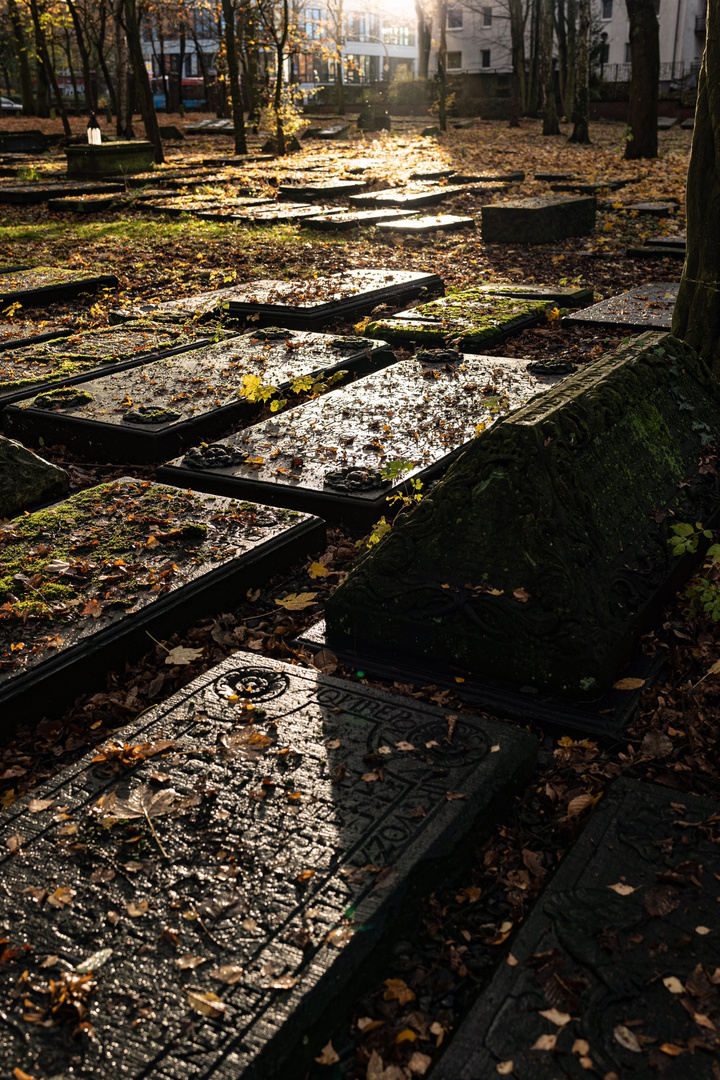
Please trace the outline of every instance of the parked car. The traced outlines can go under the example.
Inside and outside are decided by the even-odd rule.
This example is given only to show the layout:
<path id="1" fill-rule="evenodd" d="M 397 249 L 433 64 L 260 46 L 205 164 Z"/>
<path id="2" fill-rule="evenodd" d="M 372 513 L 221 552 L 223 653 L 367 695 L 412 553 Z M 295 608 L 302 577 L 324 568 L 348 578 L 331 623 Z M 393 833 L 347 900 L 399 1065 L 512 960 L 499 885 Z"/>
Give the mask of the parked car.
<path id="1" fill-rule="evenodd" d="M 6 112 L 22 112 L 22 105 L 19 104 L 6 97 L 0 96 L 0 110 Z"/>

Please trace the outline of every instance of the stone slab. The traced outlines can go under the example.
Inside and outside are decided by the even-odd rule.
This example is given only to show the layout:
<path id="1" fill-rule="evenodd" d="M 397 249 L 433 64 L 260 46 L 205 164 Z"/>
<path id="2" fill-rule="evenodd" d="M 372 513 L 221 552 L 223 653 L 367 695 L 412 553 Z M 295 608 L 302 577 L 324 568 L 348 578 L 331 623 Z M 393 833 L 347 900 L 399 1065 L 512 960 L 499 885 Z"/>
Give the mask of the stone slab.
<path id="1" fill-rule="evenodd" d="M 406 490 L 415 495 L 413 481 L 425 483 L 443 472 L 483 426 L 490 426 L 502 415 L 552 386 L 558 377 L 532 374 L 525 360 L 431 352 L 410 358 L 256 425 L 214 447 L 196 448 L 162 468 L 160 476 L 168 482 L 245 497 L 262 491 L 262 499 L 276 505 L 310 508 L 328 520 L 341 521 L 351 526 L 366 527 L 394 509 L 388 498 Z"/>
<path id="2" fill-rule="evenodd" d="M 75 196 L 49 199 L 46 206 L 50 212 L 57 213 L 71 212 L 81 214 L 100 212 L 127 206 L 130 200 L 123 194 L 118 194 Z"/>
<path id="3" fill-rule="evenodd" d="M 122 326 L 79 332 L 71 335 L 61 334 L 48 340 L 0 352 L 0 408 L 24 397 L 60 384 L 69 387 L 90 379 L 100 371 L 123 371 L 161 356 L 172 355 L 209 343 L 209 335 L 184 331 L 168 324 L 128 323 Z"/>
<path id="4" fill-rule="evenodd" d="M 694 130 L 695 121 L 694 117 L 689 117 L 680 122 L 680 127 L 684 130 Z"/>
<path id="5" fill-rule="evenodd" d="M 68 337 L 73 331 L 72 327 L 63 324 L 42 320 L 38 322 L 27 320 L 13 320 L 6 322 L 0 323 L 0 352 L 10 349 L 18 348 L 52 339 L 58 337 Z"/>
<path id="6" fill-rule="evenodd" d="M 658 130 L 668 130 L 675 126 L 678 122 L 677 117 L 673 117 L 659 116 L 657 119 L 657 126 Z"/>
<path id="7" fill-rule="evenodd" d="M 148 214 L 160 214 L 172 217 L 177 217 L 186 214 L 207 219 L 227 218 L 240 221 L 250 221 L 257 208 L 274 206 L 276 201 L 272 198 L 226 198 L 220 199 L 215 195 L 182 195 L 171 197 L 166 196 L 158 199 L 147 199 L 140 202 L 136 208 L 140 212 Z"/>
<path id="8" fill-rule="evenodd" d="M 0 579 L 5 600 L 0 623 L 0 739 L 8 737 L 14 722 L 31 720 L 40 713 L 60 715 L 63 703 L 103 682 L 106 672 L 150 648 L 148 634 L 171 633 L 195 618 L 226 609 L 228 590 L 256 588 L 263 580 L 324 544 L 324 527 L 320 520 L 303 515 L 150 484 L 144 481 L 125 479 L 77 493 L 61 503 L 0 525 Z"/>
<path id="9" fill-rule="evenodd" d="M 351 124 L 347 123 L 343 123 L 322 128 L 317 132 L 316 138 L 323 140 L 348 139 L 350 135 Z"/>
<path id="10" fill-rule="evenodd" d="M 480 290 L 451 287 L 446 296 L 389 317 L 372 319 L 365 328 L 365 333 L 392 342 L 439 347 L 448 346 L 471 352 L 480 352 L 489 346 L 497 344 L 509 336 L 543 321 L 554 305 L 553 301 L 524 299 L 513 295 L 495 295 Z"/>
<path id="11" fill-rule="evenodd" d="M 685 259 L 685 249 L 674 246 L 663 247 L 658 245 L 642 245 L 626 248 L 626 255 L 631 258 L 660 258 L 667 257 Z"/>
<path id="12" fill-rule="evenodd" d="M 153 143 L 146 140 L 123 140 L 115 142 L 105 142 L 99 145 L 84 144 L 67 146 L 65 150 L 68 176 L 91 178 L 111 176 L 120 176 L 143 173 L 152 168 L 156 152 Z"/>
<path id="13" fill-rule="evenodd" d="M 596 700 L 614 683 L 646 630 L 697 564 L 692 555 L 677 557 L 669 544 L 672 522 L 702 522 L 709 528 L 720 515 L 720 479 L 697 467 L 720 430 L 718 384 L 691 349 L 667 334 L 649 332 L 606 354 L 481 434 L 412 512 L 393 527 L 326 600 L 329 647 L 369 655 L 391 655 L 425 669 L 431 682 L 434 670 L 474 674 L 504 686 L 551 693 L 571 702 Z"/>
<path id="14" fill-rule="evenodd" d="M 456 172 L 452 177 L 453 183 L 462 184 L 509 184 L 522 182 L 525 178 L 525 172 L 520 170 L 494 172 L 490 171 L 484 171 L 477 173 L 470 173 Z"/>
<path id="15" fill-rule="evenodd" d="M 578 287 L 514 284 L 498 284 L 477 286 L 473 289 L 479 295 L 513 296 L 521 299 L 540 300 L 547 301 L 567 308 L 581 307 L 592 302 L 594 297 L 594 291 L 592 287 Z"/>
<path id="16" fill-rule="evenodd" d="M 350 196 L 348 201 L 353 206 L 395 206 L 411 208 L 417 208 L 439 204 L 447 199 L 464 193 L 464 188 L 457 186 L 444 186 L 446 187 L 427 188 L 415 190 L 411 188 L 392 188 Z"/>
<path id="17" fill-rule="evenodd" d="M 80 296 L 96 293 L 104 289 L 117 289 L 119 284 L 116 276 L 111 274 L 93 274 L 89 272 L 52 267 L 36 267 L 18 273 L 0 276 L 0 309 L 7 306 L 17 303 L 26 308 L 74 299 Z"/>
<path id="18" fill-rule="evenodd" d="M 299 222 L 305 218 L 332 213 L 335 208 L 329 205 L 306 203 L 292 203 L 288 202 L 283 204 L 279 203 L 267 209 L 261 207 L 241 219 L 250 224 L 261 226 Z"/>
<path id="19" fill-rule="evenodd" d="M 624 208 L 629 212 L 634 212 L 642 216 L 660 217 L 660 218 L 672 216 L 677 212 L 678 207 L 676 202 L 658 201 L 647 201 L 629 204 Z"/>
<path id="20" fill-rule="evenodd" d="M 84 1080 L 107 1074 L 107 1060 L 126 1080 L 201 1075 L 211 1080 L 253 1080 L 287 1074 L 291 1056 L 297 1061 L 307 1029 L 331 1016 L 339 996 L 397 918 L 403 899 L 451 865 L 451 854 L 468 836 L 481 837 L 535 765 L 536 741 L 512 725 L 463 714 L 449 739 L 447 711 L 240 651 L 122 731 L 127 744 L 151 746 L 172 738 L 168 752 L 115 773 L 89 756 L 14 805 L 0 816 L 4 881 L 12 884 L 0 904 L 10 950 L 31 942 L 32 949 L 8 955 L 0 984 L 11 1018 L 0 1030 L 0 1051 L 7 1064 L 38 1076 L 71 1075 Z M 70 1038 L 71 1027 L 45 1027 L 24 1019 L 47 1003 L 37 988 L 96 955 L 88 1005 L 95 1038 Z M 165 799 L 176 814 L 154 814 L 151 831 L 143 818 L 116 824 L 124 799 L 134 801 L 146 791 Z M 19 975 L 27 968 L 29 981 L 20 995 L 12 997 Z M 47 955 L 58 960 L 41 968 Z"/>
<path id="21" fill-rule="evenodd" d="M 558 197 L 530 198 L 483 206 L 481 210 L 483 241 L 490 243 L 549 243 L 575 236 L 584 236 L 592 232 L 595 226 L 596 200 L 594 196 Z"/>
<path id="22" fill-rule="evenodd" d="M 419 170 L 410 173 L 408 179 L 411 181 L 437 181 L 454 175 L 455 171 L 452 167 L 440 167 L 442 168 Z"/>
<path id="23" fill-rule="evenodd" d="M 637 781 L 619 780 L 612 785 L 511 945 L 515 965 L 502 964 L 433 1071 L 433 1080 L 484 1080 L 503 1072 L 520 1080 L 549 1080 L 590 1075 L 649 1078 L 660 1075 L 672 1080 L 712 1080 L 720 1052 L 718 1029 L 720 995 L 714 974 L 720 965 L 717 925 L 717 886 L 713 879 L 720 876 L 720 850 L 714 839 L 713 824 L 720 812 L 720 803 Z M 548 1012 L 568 1015 L 568 1020 L 553 1024 Z M 547 1049 L 537 1047 L 544 1037 Z"/>
<path id="24" fill-rule="evenodd" d="M 407 217 L 407 211 L 399 209 L 387 208 L 341 213 L 335 212 L 329 215 L 314 216 L 301 219 L 299 223 L 301 227 L 314 229 L 318 231 L 345 231 L 363 227 L 370 227 L 384 221 L 399 220 Z"/>
<path id="25" fill-rule="evenodd" d="M 606 180 L 608 181 L 590 182 L 576 181 L 552 183 L 549 185 L 551 190 L 559 193 L 563 192 L 592 195 L 608 190 L 613 191 L 621 189 L 628 182 L 620 180 Z"/>
<path id="26" fill-rule="evenodd" d="M 33 445 L 64 445 L 98 459 L 137 462 L 160 461 L 181 452 L 185 448 L 226 433 L 232 426 L 251 423 L 265 404 L 283 408 L 292 397 L 310 391 L 321 393 L 334 384 L 394 362 L 394 354 L 384 343 L 361 337 L 342 337 L 280 329 L 256 332 L 161 359 L 85 381 L 74 391 L 63 388 L 23 400 L 3 411 L 3 425 L 9 433 Z"/>
<path id="27" fill-rule="evenodd" d="M 567 172 L 553 172 L 543 171 L 541 172 L 535 172 L 534 179 L 538 181 L 553 181 L 558 182 L 572 180 L 576 179 L 575 174 Z"/>
<path id="28" fill-rule="evenodd" d="M 64 470 L 40 457 L 17 442 L 0 436 L 0 521 L 13 517 L 44 502 L 48 502 L 62 497 L 67 493 L 69 486 L 68 474 Z"/>
<path id="29" fill-rule="evenodd" d="M 421 216 L 377 223 L 379 230 L 393 232 L 400 234 L 422 234 L 440 231 L 448 232 L 466 228 L 475 228 L 475 220 L 470 217 L 463 217 L 455 215 L 437 215 L 433 216 Z"/>
<path id="30" fill-rule="evenodd" d="M 41 130 L 27 130 L 13 131 L 6 130 L 0 131 L 0 151 L 14 154 L 43 153 L 47 148 L 47 138 Z"/>
<path id="31" fill-rule="evenodd" d="M 659 329 L 670 329 L 679 287 L 678 283 L 666 282 L 653 285 L 640 286 L 565 317 L 564 321 L 570 324 L 609 326 L 638 330 Z"/>
<path id="32" fill-rule="evenodd" d="M 686 246 L 686 235 L 677 235 L 660 236 L 649 238 L 645 241 L 646 245 L 650 247 L 659 246 L 664 248 L 669 247 L 685 250 Z"/>
<path id="33" fill-rule="evenodd" d="M 367 182 L 362 180 L 346 180 L 336 179 L 322 182 L 299 184 L 284 184 L 279 186 L 278 193 L 281 198 L 294 199 L 300 202 L 312 202 L 316 200 L 331 199 L 353 195 L 363 191 L 367 186 Z"/>
<path id="34" fill-rule="evenodd" d="M 86 194 L 108 194 L 121 193 L 125 190 L 122 184 L 110 182 L 76 182 L 17 185 L 0 185 L 0 204 L 25 205 L 36 205 L 47 201 L 56 198 Z"/>

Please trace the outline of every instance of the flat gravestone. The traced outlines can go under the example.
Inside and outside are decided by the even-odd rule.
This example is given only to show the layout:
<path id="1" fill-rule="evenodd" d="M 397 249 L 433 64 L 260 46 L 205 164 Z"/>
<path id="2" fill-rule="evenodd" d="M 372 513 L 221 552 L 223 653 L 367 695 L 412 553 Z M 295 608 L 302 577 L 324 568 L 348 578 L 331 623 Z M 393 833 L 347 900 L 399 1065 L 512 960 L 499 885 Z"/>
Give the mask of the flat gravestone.
<path id="1" fill-rule="evenodd" d="M 488 295 L 513 296 L 518 298 L 548 301 L 560 306 L 569 308 L 580 307 L 592 302 L 594 295 L 594 290 L 590 287 L 569 287 L 565 286 L 527 285 L 510 283 L 508 284 L 494 284 L 475 287 L 473 291 L 479 296 Z"/>
<path id="2" fill-rule="evenodd" d="M 452 178 L 454 183 L 483 184 L 491 183 L 508 184 L 522 182 L 525 178 L 525 172 L 520 170 L 514 170 L 503 172 L 495 172 L 485 171 L 477 173 L 465 173 L 459 172 L 454 174 Z"/>
<path id="3" fill-rule="evenodd" d="M 322 128 L 318 131 L 316 137 L 322 140 L 349 139 L 351 125 L 348 123 L 343 123 Z"/>
<path id="4" fill-rule="evenodd" d="M 301 227 L 310 228 L 320 231 L 345 231 L 362 227 L 369 227 L 385 221 L 397 220 L 407 218 L 407 211 L 390 208 L 381 208 L 372 210 L 349 212 L 307 217 L 300 221 Z"/>
<path id="5" fill-rule="evenodd" d="M 117 277 L 111 274 L 93 274 L 86 271 L 65 269 L 53 267 L 36 267 L 18 273 L 0 276 L 0 309 L 17 303 L 24 308 L 37 306 L 74 299 L 80 296 L 96 293 L 104 289 L 117 289 L 119 283 Z"/>
<path id="6" fill-rule="evenodd" d="M 367 187 L 367 182 L 362 180 L 344 180 L 336 179 L 322 182 L 299 184 L 288 184 L 280 185 L 278 193 L 281 198 L 286 198 L 309 202 L 319 199 L 330 199 L 357 194 Z"/>
<path id="7" fill-rule="evenodd" d="M 538 181 L 558 182 L 576 179 L 574 173 L 562 172 L 546 172 L 535 172 L 534 179 Z"/>
<path id="8" fill-rule="evenodd" d="M 667 236 L 659 236 L 647 239 L 645 243 L 649 247 L 659 246 L 664 248 L 667 247 L 673 247 L 685 251 L 686 247 L 686 235 L 669 235 Z"/>
<path id="9" fill-rule="evenodd" d="M 57 198 L 85 194 L 116 194 L 124 192 L 124 185 L 116 182 L 76 182 L 42 184 L 40 183 L 8 186 L 0 185 L 0 204 L 25 205 L 36 205 Z"/>
<path id="10" fill-rule="evenodd" d="M 658 130 L 667 130 L 675 126 L 678 122 L 677 117 L 670 117 L 662 116 L 657 118 L 657 126 Z"/>
<path id="11" fill-rule="evenodd" d="M 5 598 L 0 623 L 0 706 L 4 739 L 17 719 L 27 720 L 50 706 L 59 713 L 63 702 L 98 683 L 108 669 L 149 648 L 148 635 L 169 632 L 227 601 L 228 591 L 253 586 L 324 544 L 324 525 L 302 514 L 271 509 L 127 479 L 80 492 L 48 509 L 23 516 L 0 526 L 0 581 Z"/>
<path id="12" fill-rule="evenodd" d="M 499 343 L 507 337 L 543 321 L 554 303 L 547 300 L 531 300 L 513 296 L 494 295 L 474 289 L 465 289 L 452 287 L 446 296 L 392 316 L 374 319 L 367 324 L 364 332 L 392 342 L 434 346 L 449 346 L 475 352 Z"/>
<path id="13" fill-rule="evenodd" d="M 549 243 L 575 236 L 584 236 L 592 232 L 595 226 L 596 202 L 595 196 L 559 197 L 530 198 L 483 206 L 481 210 L 483 241 L 490 243 L 520 244 L 527 243 Z"/>
<path id="14" fill-rule="evenodd" d="M 250 220 L 257 207 L 268 207 L 274 204 L 275 200 L 270 198 L 241 198 L 235 199 L 225 198 L 221 199 L 214 195 L 190 195 L 140 201 L 137 210 L 150 214 L 161 214 L 171 217 L 178 217 L 184 214 L 207 218 L 232 218 L 236 220 Z"/>
<path id="15" fill-rule="evenodd" d="M 47 150 L 47 138 L 41 130 L 26 129 L 22 131 L 0 131 L 0 151 L 15 154 L 42 153 Z"/>
<path id="16" fill-rule="evenodd" d="M 569 182 L 551 183 L 550 187 L 552 191 L 592 195 L 608 190 L 613 191 L 618 190 L 625 185 L 625 182 L 617 180 L 606 180 L 608 181 L 588 182 L 579 181 Z"/>
<path id="17" fill-rule="evenodd" d="M 438 204 L 453 196 L 463 194 L 465 189 L 461 187 L 448 186 L 425 189 L 399 188 L 387 189 L 350 196 L 348 202 L 354 206 L 376 206 L 380 207 L 391 206 L 406 207 L 410 209 Z"/>
<path id="18" fill-rule="evenodd" d="M 720 852 L 711 828 L 720 811 L 720 803 L 654 785 L 622 779 L 612 785 L 512 943 L 513 966 L 504 963 L 472 1009 L 432 1074 L 434 1080 L 482 1080 L 502 1074 L 522 1080 L 555 1080 L 559 1077 L 608 1076 L 647 1078 L 662 1076 L 672 1080 L 713 1080 L 720 1051 L 718 970 L 720 966 L 715 878 L 720 877 Z"/>
<path id="19" fill-rule="evenodd" d="M 140 462 L 159 461 L 180 452 L 183 448 L 227 432 L 234 424 L 251 422 L 265 403 L 275 412 L 287 404 L 287 398 L 305 392 L 321 393 L 342 380 L 394 362 L 393 352 L 383 343 L 360 337 L 338 337 L 276 328 L 237 337 L 166 358 L 85 381 L 79 386 L 46 391 L 6 409 L 2 419 L 7 432 L 33 445 L 63 444 L 98 459 Z"/>
<path id="20" fill-rule="evenodd" d="M 162 468 L 161 475 L 167 482 L 245 497 L 260 491 L 263 499 L 278 505 L 310 508 L 327 519 L 365 528 L 390 510 L 387 498 L 409 489 L 414 494 L 413 480 L 423 483 L 443 472 L 479 430 L 554 384 L 553 376 L 531 374 L 527 361 L 463 355 L 453 351 L 422 353 L 261 423 L 220 444 L 196 448 Z"/>
<path id="21" fill-rule="evenodd" d="M 657 245 L 647 245 L 633 246 L 626 249 L 626 255 L 631 258 L 662 258 L 667 257 L 684 259 L 686 253 L 684 247 L 680 248 L 674 245 L 663 246 Z"/>
<path id="22" fill-rule="evenodd" d="M 283 204 L 278 203 L 266 209 L 261 207 L 247 214 L 241 219 L 249 223 L 262 226 L 267 225 L 292 223 L 310 217 L 331 213 L 334 208 L 329 205 L 306 203 L 292 203 L 288 202 Z"/>
<path id="23" fill-rule="evenodd" d="M 129 200 L 124 192 L 119 194 L 85 195 L 49 199 L 47 205 L 48 211 L 61 213 L 68 212 L 83 214 L 98 212 L 119 208 L 128 204 Z"/>
<path id="24" fill-rule="evenodd" d="M 665 217 L 671 216 L 675 214 L 677 210 L 677 203 L 664 201 L 646 201 L 626 205 L 625 209 L 630 212 L 634 212 L 642 216 Z"/>
<path id="25" fill-rule="evenodd" d="M 694 117 L 689 117 L 680 122 L 680 127 L 684 130 L 693 130 L 695 123 Z"/>
<path id="26" fill-rule="evenodd" d="M 454 215 L 436 215 L 408 218 L 403 218 L 394 221 L 378 222 L 379 231 L 386 231 L 404 235 L 424 234 L 439 231 L 455 231 L 466 228 L 475 228 L 475 222 L 473 218 Z"/>
<path id="27" fill-rule="evenodd" d="M 446 178 L 454 175 L 455 171 L 452 167 L 444 168 L 430 169 L 415 171 L 409 174 L 409 181 L 434 181 Z"/>
<path id="28" fill-rule="evenodd" d="M 191 335 L 175 327 L 138 323 L 128 323 L 123 326 L 78 332 L 69 336 L 64 334 L 45 340 L 0 352 L 0 408 L 20 398 L 59 383 L 68 387 L 93 377 L 100 369 L 122 371 L 162 355 L 175 354 L 208 342 L 208 335 Z"/>
<path id="29" fill-rule="evenodd" d="M 483 834 L 512 792 L 532 774 L 537 741 L 521 728 L 469 715 L 448 719 L 448 711 L 240 651 L 123 730 L 122 739 L 138 758 L 126 766 L 109 743 L 2 812 L 0 823 L 5 892 L 0 903 L 7 942 L 1 978 L 8 1017 L 0 1030 L 0 1051 L 7 1065 L 40 1076 L 98 1077 L 112 1071 L 128 1079 L 201 1075 L 211 1080 L 241 1080 L 282 1075 L 313 1024 L 330 1023 L 338 996 L 391 927 L 409 890 L 430 883 L 461 841 Z M 54 1013 L 47 1027 L 39 1019 L 51 1002 L 41 993 L 49 978 L 64 987 L 72 970 L 93 971 L 80 987 L 94 1032 L 70 1038 L 79 1021 L 75 1010 Z M 16 982 L 25 969 L 29 972 L 18 995 Z"/>
<path id="30" fill-rule="evenodd" d="M 67 493 L 69 486 L 68 474 L 64 470 L 40 457 L 17 442 L 0 436 L 0 521 L 13 517 L 40 504 L 63 497 Z"/>
<path id="31" fill-rule="evenodd" d="M 73 331 L 72 327 L 59 323 L 54 323 L 44 320 L 37 322 L 26 320 L 13 320 L 6 322 L 0 323 L 0 351 L 22 347 L 58 337 L 68 337 Z"/>
<path id="32" fill-rule="evenodd" d="M 667 334 L 650 332 L 599 358 L 481 434 L 413 511 L 392 528 L 326 600 L 327 646 L 334 651 L 351 649 L 365 671 L 375 659 L 390 655 L 431 679 L 434 671 L 483 676 L 490 684 L 554 694 L 565 701 L 596 701 L 615 682 L 642 635 L 695 566 L 692 556 L 677 557 L 669 544 L 672 522 L 713 522 L 720 512 L 720 479 L 697 472 L 704 446 L 718 438 L 720 393 L 716 381 L 691 349 Z"/>
<path id="33" fill-rule="evenodd" d="M 564 317 L 564 322 L 579 325 L 614 326 L 636 330 L 659 329 L 670 329 L 679 287 L 677 283 L 666 282 L 653 285 L 640 286 Z"/>

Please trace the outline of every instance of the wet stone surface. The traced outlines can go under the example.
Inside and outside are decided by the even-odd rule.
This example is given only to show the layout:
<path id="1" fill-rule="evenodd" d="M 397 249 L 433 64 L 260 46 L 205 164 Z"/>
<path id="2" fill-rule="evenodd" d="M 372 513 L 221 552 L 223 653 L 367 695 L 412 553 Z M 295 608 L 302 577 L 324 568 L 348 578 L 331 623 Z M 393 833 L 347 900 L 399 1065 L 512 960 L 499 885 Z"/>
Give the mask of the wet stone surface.
<path id="1" fill-rule="evenodd" d="M 309 217 L 302 220 L 301 225 L 308 228 L 313 228 L 320 231 L 343 231 L 354 228 L 371 226 L 381 222 L 403 219 L 406 215 L 406 211 L 392 208 L 382 208 L 371 210 Z"/>
<path id="2" fill-rule="evenodd" d="M 275 205 L 275 200 L 270 198 L 242 198 L 234 199 L 226 198 L 220 199 L 216 196 L 203 196 L 191 195 L 142 201 L 137 208 L 140 212 L 152 214 L 164 214 L 171 217 L 177 217 L 184 214 L 211 219 L 225 218 L 242 221 L 250 220 L 258 207 L 269 207 Z"/>
<path id="3" fill-rule="evenodd" d="M 0 1051 L 6 1064 L 38 1076 L 169 1078 L 198 1074 L 216 1080 L 257 1080 L 278 1075 L 310 1025 L 324 1015 L 388 926 L 410 881 L 431 873 L 425 860 L 446 858 L 471 827 L 481 828 L 533 766 L 536 741 L 520 728 L 463 714 L 451 734 L 446 711 L 239 652 L 123 731 L 126 750 L 103 747 L 3 813 L 0 826 L 5 891 L 0 902 L 0 923 L 8 940 L 0 986 L 7 1021 L 0 1030 Z M 59 987 L 71 989 L 67 1005 L 58 1005 Z"/>
<path id="4" fill-rule="evenodd" d="M 479 351 L 501 341 L 509 335 L 544 320 L 548 311 L 555 305 L 553 300 L 533 300 L 515 296 L 493 295 L 482 289 L 465 289 L 451 287 L 446 296 L 390 317 L 371 321 L 366 328 L 367 333 L 394 342 L 441 346 L 446 344 L 469 351 Z"/>
<path id="5" fill-rule="evenodd" d="M 170 482 L 230 493 L 262 492 L 263 499 L 281 505 L 312 507 L 321 515 L 344 520 L 373 521 L 388 509 L 385 499 L 409 480 L 442 471 L 461 447 L 498 418 L 556 383 L 558 376 L 530 374 L 527 361 L 493 357 L 464 356 L 452 349 L 441 353 L 425 352 L 257 425 L 224 442 L 222 452 L 212 448 L 192 452 L 164 467 L 161 476 Z"/>
<path id="6" fill-rule="evenodd" d="M 268 328 L 101 377 L 82 383 L 83 399 L 59 399 L 60 391 L 41 394 L 6 410 L 5 419 L 7 430 L 35 444 L 42 438 L 46 444 L 60 442 L 77 449 L 102 451 L 128 461 L 160 460 L 197 441 L 218 436 L 236 422 L 249 422 L 267 402 L 274 411 L 284 407 L 291 396 L 310 391 L 318 394 L 346 378 L 395 361 L 392 351 L 382 342 L 353 335 L 344 337 Z"/>
<path id="7" fill-rule="evenodd" d="M 577 1080 L 588 1075 L 687 1080 L 712 1080 L 720 1051 L 720 947 L 716 924 L 720 859 L 717 826 L 719 803 L 648 784 L 619 780 L 605 797 L 511 946 L 515 966 L 503 965 L 466 1020 L 433 1073 L 434 1080 L 477 1080 L 503 1073 L 524 1080 L 553 1080 L 560 1076 Z"/>
<path id="8" fill-rule="evenodd" d="M 411 188 L 393 188 L 351 196 L 349 200 L 350 204 L 356 206 L 398 206 L 411 208 L 435 205 L 447 199 L 464 193 L 465 188 L 454 186 L 415 189 Z"/>
<path id="9" fill-rule="evenodd" d="M 564 321 L 571 324 L 594 325 L 608 325 L 640 330 L 657 329 L 670 329 L 679 286 L 677 283 L 669 282 L 642 286 L 608 299 L 565 317 Z"/>
<path id="10" fill-rule="evenodd" d="M 437 215 L 411 218 L 403 218 L 399 220 L 379 223 L 380 230 L 407 234 L 422 234 L 437 231 L 454 231 L 464 228 L 475 228 L 475 222 L 473 218 L 453 215 Z"/>
<path id="11" fill-rule="evenodd" d="M 32 691 L 79 658 L 135 629 L 147 649 L 143 618 L 156 609 L 177 609 L 184 589 L 186 596 L 212 586 L 214 580 L 255 561 L 255 575 L 261 576 L 260 559 L 263 547 L 281 547 L 286 540 L 290 559 L 293 539 L 308 532 L 309 522 L 303 515 L 150 484 L 126 479 L 87 490 L 51 507 L 0 525 L 0 594 L 5 598 L 0 613 L 0 706 L 5 725 L 14 706 L 24 709 Z"/>
<path id="12" fill-rule="evenodd" d="M 83 294 L 92 294 L 106 288 L 117 289 L 119 280 L 113 275 L 94 275 L 87 272 L 53 267 L 35 267 L 35 268 L 0 276 L 0 305 L 10 305 L 18 302 L 25 308 L 75 298 Z"/>
<path id="13" fill-rule="evenodd" d="M 30 344 L 60 336 L 69 336 L 72 332 L 72 326 L 57 322 L 45 320 L 36 321 L 21 319 L 0 323 L 0 352 L 10 348 L 24 347 Z"/>
<path id="14" fill-rule="evenodd" d="M 281 198 L 296 199 L 300 201 L 312 201 L 316 199 L 343 197 L 356 194 L 364 190 L 367 185 L 366 181 L 356 180 L 331 179 L 322 182 L 299 184 L 288 184 L 280 185 L 278 192 Z"/>
<path id="15" fill-rule="evenodd" d="M 21 395 L 30 393 L 40 384 L 75 381 L 98 368 L 144 361 L 149 356 L 192 347 L 193 336 L 175 327 L 128 323 L 124 326 L 85 331 L 22 347 L 0 351 L 0 404 L 5 404 Z M 194 337 L 198 344 L 207 341 L 207 334 Z"/>

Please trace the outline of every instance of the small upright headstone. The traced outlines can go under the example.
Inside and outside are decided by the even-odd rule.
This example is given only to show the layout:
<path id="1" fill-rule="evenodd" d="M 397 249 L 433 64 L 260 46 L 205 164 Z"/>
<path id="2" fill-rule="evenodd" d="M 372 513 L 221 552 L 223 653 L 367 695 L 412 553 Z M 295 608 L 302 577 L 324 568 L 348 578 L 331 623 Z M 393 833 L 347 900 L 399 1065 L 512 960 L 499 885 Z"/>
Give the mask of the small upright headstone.
<path id="1" fill-rule="evenodd" d="M 587 235 L 594 230 L 597 204 L 595 196 L 562 197 L 549 197 L 514 200 L 482 207 L 482 236 L 484 241 L 490 243 L 550 243 L 570 237 Z"/>

